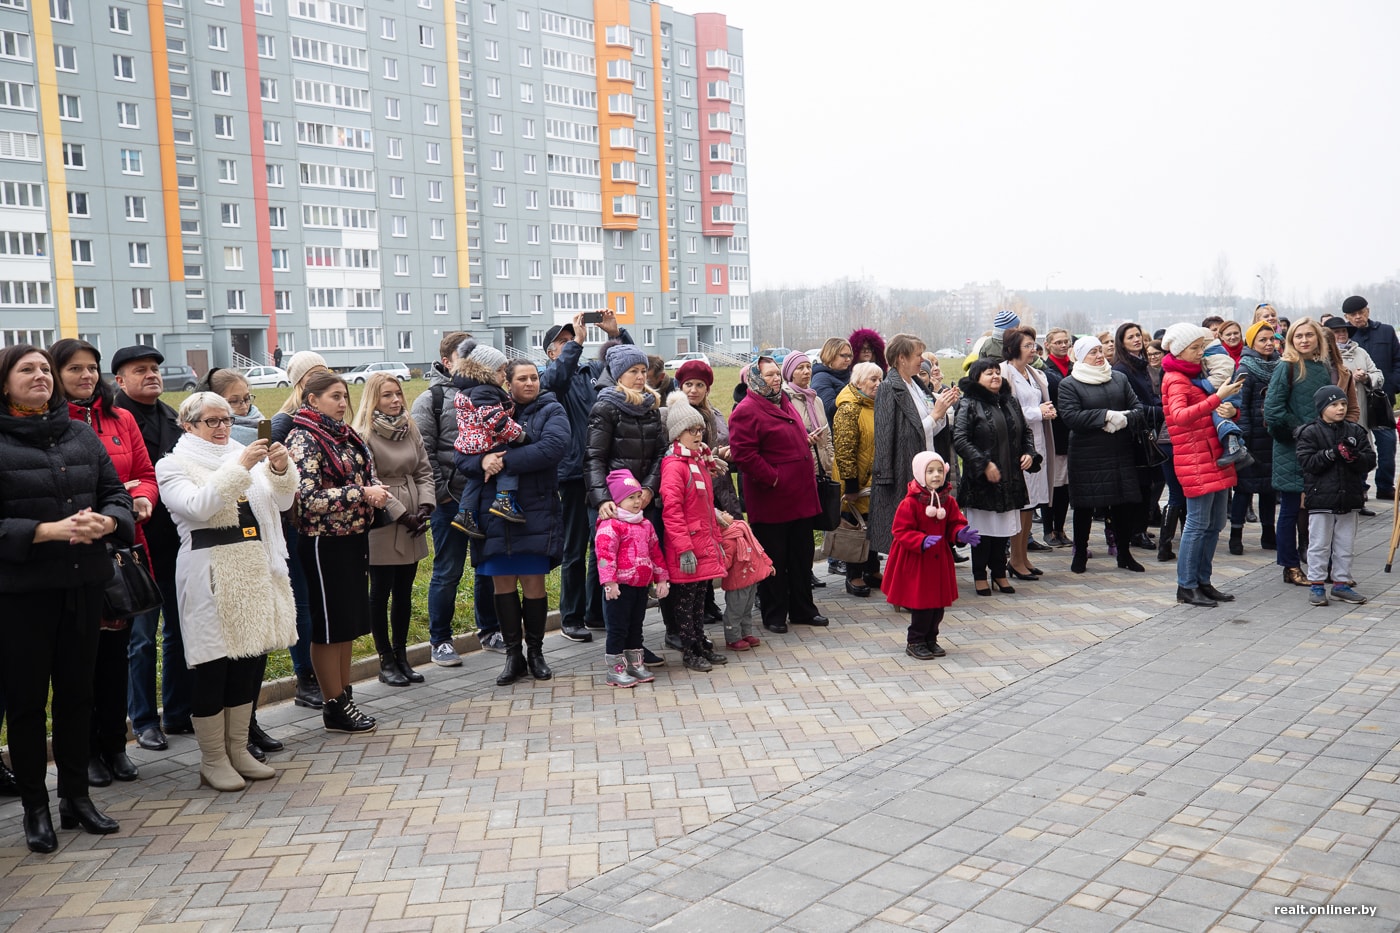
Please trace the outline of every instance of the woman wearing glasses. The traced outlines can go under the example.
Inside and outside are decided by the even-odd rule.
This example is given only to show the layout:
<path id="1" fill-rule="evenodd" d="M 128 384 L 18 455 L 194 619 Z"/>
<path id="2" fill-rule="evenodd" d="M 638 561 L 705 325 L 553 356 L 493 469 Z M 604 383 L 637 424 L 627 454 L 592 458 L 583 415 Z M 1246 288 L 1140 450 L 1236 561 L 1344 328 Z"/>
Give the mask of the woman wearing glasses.
<path id="1" fill-rule="evenodd" d="M 231 439 L 245 445 L 253 443 L 257 438 L 258 425 L 265 418 L 254 403 L 255 398 L 245 377 L 233 369 L 216 368 L 208 372 L 195 391 L 211 391 L 223 398 L 230 406 L 234 422 L 231 432 Z"/>
<path id="2" fill-rule="evenodd" d="M 279 514 L 292 505 L 299 476 L 282 444 L 256 439 L 246 446 L 233 439 L 234 415 L 227 401 L 213 392 L 194 392 L 180 405 L 179 420 L 185 433 L 170 454 L 159 461 L 156 473 L 162 496 L 180 532 L 181 543 L 177 565 L 177 588 L 184 627 L 185 660 L 193 672 L 192 721 L 201 751 L 200 782 L 220 791 L 243 790 L 246 781 L 272 778 L 276 771 L 252 757 L 247 746 L 252 708 L 260 690 L 266 654 L 296 641 L 295 610 L 286 562 L 287 553 Z"/>
<path id="3" fill-rule="evenodd" d="M 829 424 L 834 417 L 838 395 L 849 383 L 855 356 L 851 345 L 845 338 L 833 337 L 827 340 L 820 351 L 819 361 L 812 366 L 811 388 L 821 399 Z"/>

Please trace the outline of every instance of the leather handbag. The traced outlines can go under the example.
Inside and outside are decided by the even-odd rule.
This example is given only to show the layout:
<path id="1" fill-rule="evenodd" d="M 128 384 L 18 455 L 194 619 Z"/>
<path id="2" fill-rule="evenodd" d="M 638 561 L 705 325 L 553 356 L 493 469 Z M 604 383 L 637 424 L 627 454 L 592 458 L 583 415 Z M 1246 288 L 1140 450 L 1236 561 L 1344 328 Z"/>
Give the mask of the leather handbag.
<path id="1" fill-rule="evenodd" d="M 1168 453 L 1158 444 L 1158 431 L 1150 426 L 1145 426 L 1132 434 L 1135 447 L 1135 461 L 1138 466 L 1150 468 L 1160 467 L 1168 458 Z"/>
<path id="2" fill-rule="evenodd" d="M 1385 428 L 1394 426 L 1396 421 L 1390 395 L 1383 389 L 1367 389 L 1365 393 L 1369 424 L 1370 428 Z"/>
<path id="3" fill-rule="evenodd" d="M 836 528 L 825 533 L 821 550 L 822 556 L 829 560 L 843 561 L 849 564 L 862 564 L 868 559 L 870 547 L 865 520 L 859 512 L 851 512 L 856 522 L 851 523 L 842 518 Z"/>
<path id="4" fill-rule="evenodd" d="M 826 532 L 836 529 L 841 523 L 842 485 L 833 479 L 818 464 L 817 483 L 817 491 L 821 510 L 814 520 L 814 529 Z"/>
<path id="5" fill-rule="evenodd" d="M 162 597 L 154 579 L 144 546 L 138 544 L 127 547 L 121 547 L 108 542 L 107 548 L 113 567 L 113 576 L 105 583 L 103 619 L 124 620 L 160 608 L 162 604 Z"/>

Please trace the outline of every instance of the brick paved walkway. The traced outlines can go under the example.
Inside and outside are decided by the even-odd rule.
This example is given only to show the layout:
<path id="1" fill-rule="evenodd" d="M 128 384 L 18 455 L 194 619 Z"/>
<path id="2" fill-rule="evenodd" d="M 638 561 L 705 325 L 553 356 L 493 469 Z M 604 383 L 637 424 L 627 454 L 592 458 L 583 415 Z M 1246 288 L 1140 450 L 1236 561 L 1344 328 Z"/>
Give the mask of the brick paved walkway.
<path id="1" fill-rule="evenodd" d="M 655 684 L 624 692 L 603 686 L 598 646 L 546 640 L 556 680 L 495 688 L 499 655 L 470 655 L 460 670 L 427 669 L 428 685 L 400 691 L 365 683 L 356 698 L 382 722 L 370 739 L 326 735 L 308 712 L 283 703 L 260 714 L 290 750 L 273 758 L 279 777 L 234 795 L 198 789 L 193 737 L 174 737 L 168 754 L 136 752 L 144 780 L 93 791 L 123 830 L 106 838 L 61 831 L 59 853 L 37 857 L 24 850 L 17 803 L 0 805 L 0 929 L 563 930 L 1053 930 L 1393 930 L 1400 926 L 1400 768 L 1395 593 L 1381 569 L 1389 511 L 1363 525 L 1362 590 L 1377 597 L 1365 607 L 1306 608 L 1306 590 L 1282 586 L 1266 551 L 1217 560 L 1217 585 L 1240 592 L 1240 602 L 1211 612 L 1174 607 L 1173 566 L 1150 562 L 1145 576 L 1115 570 L 1102 549 L 1083 578 L 1067 574 L 1068 554 L 1037 555 L 1048 579 L 986 600 L 966 593 L 945 624 L 946 659 L 924 665 L 902 655 L 904 617 L 828 586 L 823 604 L 833 627 L 774 636 L 707 677 L 668 667 Z M 1379 918 L 1275 916 L 1275 905 L 1375 905 Z"/>

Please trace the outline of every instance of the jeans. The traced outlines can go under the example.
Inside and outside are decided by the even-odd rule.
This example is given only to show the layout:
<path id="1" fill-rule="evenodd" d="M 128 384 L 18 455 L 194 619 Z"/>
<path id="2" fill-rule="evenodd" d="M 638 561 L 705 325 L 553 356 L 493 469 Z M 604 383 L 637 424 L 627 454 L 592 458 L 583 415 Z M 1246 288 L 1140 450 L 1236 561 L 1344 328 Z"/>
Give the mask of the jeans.
<path id="1" fill-rule="evenodd" d="M 1298 519 L 1301 503 L 1301 492 L 1280 492 L 1279 497 L 1279 508 L 1276 524 L 1276 564 L 1285 568 L 1298 568 L 1300 564 L 1297 535 Z"/>
<path id="2" fill-rule="evenodd" d="M 648 587 L 623 585 L 619 586 L 620 595 L 616 600 L 603 600 L 603 612 L 606 630 L 605 654 L 610 655 L 620 655 L 626 649 L 636 650 L 643 647 L 642 628 L 648 601 Z"/>
<path id="3" fill-rule="evenodd" d="M 1161 467 L 1168 492 L 1167 508 L 1184 508 L 1186 504 L 1184 492 L 1176 475 L 1173 458 L 1169 455 Z"/>
<path id="4" fill-rule="evenodd" d="M 291 523 L 283 521 L 283 529 L 289 555 L 288 568 L 296 614 L 297 642 L 289 648 L 294 671 L 300 679 L 314 676 L 310 653 L 311 617 L 309 590 L 306 576 L 296 552 L 297 542 L 297 531 Z"/>
<path id="5" fill-rule="evenodd" d="M 1313 584 L 1322 584 L 1327 580 L 1330 565 L 1331 578 L 1338 586 L 1353 583 L 1352 568 L 1355 541 L 1359 517 L 1357 511 L 1338 514 L 1327 512 L 1311 512 L 1308 517 L 1309 529 L 1309 545 L 1307 555 L 1308 580 Z"/>
<path id="6" fill-rule="evenodd" d="M 1397 433 L 1395 427 L 1383 427 L 1371 429 L 1377 453 L 1376 486 L 1379 491 L 1393 490 L 1395 486 L 1395 461 L 1397 446 Z"/>
<path id="7" fill-rule="evenodd" d="M 183 725 L 189 722 L 191 711 L 192 678 L 185 661 L 178 611 L 178 596 L 174 574 L 174 560 L 156 564 L 157 568 L 168 567 L 169 573 L 158 573 L 156 580 L 164 601 L 161 609 L 132 618 L 129 648 L 129 715 L 136 734 L 160 724 L 162 713 L 157 707 L 156 676 L 156 644 L 158 623 L 163 612 L 164 620 L 161 648 L 162 670 L 160 698 L 165 725 Z"/>
<path id="8" fill-rule="evenodd" d="M 601 587 L 598 578 L 596 554 L 592 550 L 593 536 L 597 521 L 597 512 L 588 506 L 584 480 L 578 479 L 560 482 L 563 517 L 564 548 L 560 582 L 560 600 L 561 624 L 567 626 L 581 626 L 587 621 L 605 620 Z"/>
<path id="9" fill-rule="evenodd" d="M 1213 571 L 1213 559 L 1220 533 L 1226 524 L 1229 490 L 1223 490 L 1200 496 L 1186 498 L 1186 522 L 1178 548 L 1177 584 L 1180 588 L 1194 589 L 1201 584 L 1210 584 Z"/>
<path id="10" fill-rule="evenodd" d="M 458 510 L 469 514 L 479 521 L 482 495 L 487 485 L 487 479 L 468 475 L 458 505 Z M 518 492 L 520 478 L 517 474 L 501 472 L 495 476 L 497 494 Z"/>
<path id="11" fill-rule="evenodd" d="M 433 646 L 452 641 L 456 596 L 467 558 L 468 536 L 450 527 L 457 510 L 457 502 L 439 503 L 430 519 L 430 531 L 433 543 L 433 568 L 428 589 L 427 600 L 430 640 Z M 493 600 L 494 589 L 487 588 L 487 601 Z M 476 604 L 479 613 L 483 602 L 478 597 Z M 474 591 L 479 595 L 480 588 Z"/>

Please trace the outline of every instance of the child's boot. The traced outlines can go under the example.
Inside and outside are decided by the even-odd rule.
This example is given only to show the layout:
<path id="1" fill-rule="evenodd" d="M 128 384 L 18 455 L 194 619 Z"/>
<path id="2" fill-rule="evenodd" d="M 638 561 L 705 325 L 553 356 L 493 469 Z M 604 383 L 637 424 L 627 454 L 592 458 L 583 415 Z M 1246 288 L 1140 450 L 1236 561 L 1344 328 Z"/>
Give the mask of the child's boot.
<path id="1" fill-rule="evenodd" d="M 451 526 L 466 534 L 471 538 L 477 540 L 485 540 L 485 534 L 478 527 L 471 512 L 466 510 L 460 510 L 451 521 Z"/>
<path id="2" fill-rule="evenodd" d="M 696 642 L 687 646 L 684 652 L 683 659 L 684 666 L 689 669 L 700 672 L 710 672 L 713 668 L 711 662 L 706 658 L 702 643 Z"/>
<path id="3" fill-rule="evenodd" d="M 605 662 L 607 669 L 607 676 L 606 681 L 609 686 L 628 688 L 635 687 L 640 681 L 629 672 L 627 660 L 623 655 L 605 655 Z"/>
<path id="4" fill-rule="evenodd" d="M 1253 463 L 1254 459 L 1247 449 L 1240 436 L 1236 434 L 1229 434 L 1226 439 L 1226 450 L 1223 456 L 1216 461 L 1216 465 L 1221 468 L 1232 465 L 1239 467 L 1244 467 Z"/>
<path id="5" fill-rule="evenodd" d="M 498 492 L 489 511 L 493 515 L 511 523 L 522 524 L 526 523 L 526 516 L 517 506 L 514 492 L 504 491 Z"/>
<path id="6" fill-rule="evenodd" d="M 624 653 L 627 673 L 633 677 L 637 683 L 649 683 L 655 680 L 655 675 L 644 666 L 644 649 L 626 649 Z"/>

